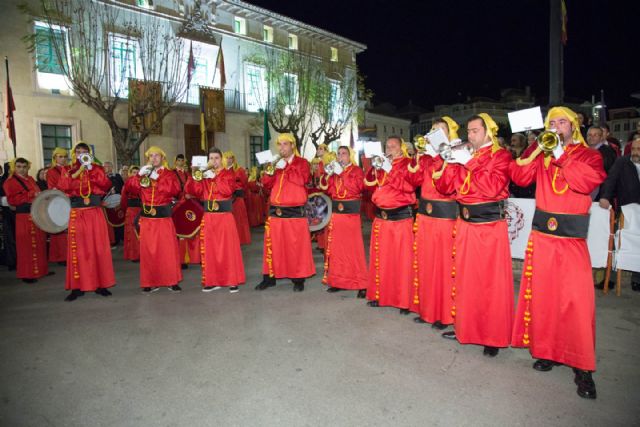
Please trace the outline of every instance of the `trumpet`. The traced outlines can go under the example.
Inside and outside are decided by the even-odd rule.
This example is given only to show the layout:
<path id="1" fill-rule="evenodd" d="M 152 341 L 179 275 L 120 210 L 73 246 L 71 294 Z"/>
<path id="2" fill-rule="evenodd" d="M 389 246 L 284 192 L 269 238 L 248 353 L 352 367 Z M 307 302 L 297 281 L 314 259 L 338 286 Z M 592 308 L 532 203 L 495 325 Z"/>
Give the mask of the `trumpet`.
<path id="1" fill-rule="evenodd" d="M 426 138 L 422 135 L 417 135 L 414 139 L 414 145 L 417 151 L 420 152 L 424 152 L 426 148 L 427 144 L 429 144 L 429 142 L 427 138 Z"/>
<path id="2" fill-rule="evenodd" d="M 335 173 L 338 166 L 338 162 L 335 160 L 333 160 L 324 167 L 324 172 L 330 175 L 331 175 Z"/>
<path id="3" fill-rule="evenodd" d="M 151 180 L 150 177 L 149 177 L 154 170 L 155 169 L 153 166 L 152 168 L 148 170 L 148 171 L 140 180 L 140 186 L 144 188 L 148 188 L 151 184 Z M 148 166 L 152 166 L 150 163 Z"/>
<path id="4" fill-rule="evenodd" d="M 374 156 L 372 159 L 371 163 L 373 167 L 377 170 L 381 169 L 383 166 L 385 158 L 389 159 L 388 158 L 388 156 Z"/>
<path id="5" fill-rule="evenodd" d="M 453 156 L 453 150 L 458 147 L 464 145 L 464 142 L 459 139 L 449 142 L 451 144 L 441 143 L 436 151 L 440 155 L 443 160 L 448 161 L 452 160 Z M 465 147 L 461 149 L 469 149 Z"/>
<path id="6" fill-rule="evenodd" d="M 538 135 L 536 141 L 541 150 L 546 154 L 551 153 L 561 143 L 561 139 L 555 129 L 547 130 Z"/>
<path id="7" fill-rule="evenodd" d="M 78 159 L 82 166 L 86 166 L 84 167 L 91 165 L 93 162 L 93 157 L 88 153 L 82 153 L 78 158 Z"/>
<path id="8" fill-rule="evenodd" d="M 214 169 L 214 165 L 208 164 L 203 170 L 202 168 L 195 170 L 192 174 L 192 178 L 196 181 L 202 181 L 204 177 L 204 173 L 209 170 Z"/>
<path id="9" fill-rule="evenodd" d="M 275 165 L 281 160 L 282 156 L 278 155 L 279 156 L 275 156 L 271 162 L 267 164 L 265 168 L 265 172 L 269 175 L 273 175 L 275 172 Z"/>

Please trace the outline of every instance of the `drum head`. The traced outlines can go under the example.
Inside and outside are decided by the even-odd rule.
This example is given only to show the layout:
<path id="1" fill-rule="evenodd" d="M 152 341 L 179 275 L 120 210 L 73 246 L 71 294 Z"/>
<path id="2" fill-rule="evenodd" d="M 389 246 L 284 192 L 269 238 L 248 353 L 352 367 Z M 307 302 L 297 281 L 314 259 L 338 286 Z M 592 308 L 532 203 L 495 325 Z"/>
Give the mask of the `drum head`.
<path id="1" fill-rule="evenodd" d="M 183 238 L 191 238 L 199 231 L 201 222 L 204 214 L 204 209 L 201 204 L 197 199 L 186 199 L 174 207 L 172 213 L 172 218 L 176 231 L 177 236 Z"/>
<path id="2" fill-rule="evenodd" d="M 323 229 L 329 222 L 332 211 L 332 206 L 331 199 L 326 195 L 322 193 L 314 193 L 310 195 L 309 194 L 307 202 L 305 205 L 305 212 L 309 225 L 309 230 L 312 232 Z"/>
<path id="3" fill-rule="evenodd" d="M 33 201 L 31 209 L 31 214 L 33 222 L 43 231 L 53 234 L 62 232 L 67 228 L 71 209 L 70 199 L 64 193 L 58 190 L 45 190 L 38 195 Z"/>
<path id="4" fill-rule="evenodd" d="M 121 195 L 119 194 L 113 194 L 108 196 L 103 199 L 103 203 L 106 208 L 113 209 L 119 206 L 120 206 L 121 199 Z"/>

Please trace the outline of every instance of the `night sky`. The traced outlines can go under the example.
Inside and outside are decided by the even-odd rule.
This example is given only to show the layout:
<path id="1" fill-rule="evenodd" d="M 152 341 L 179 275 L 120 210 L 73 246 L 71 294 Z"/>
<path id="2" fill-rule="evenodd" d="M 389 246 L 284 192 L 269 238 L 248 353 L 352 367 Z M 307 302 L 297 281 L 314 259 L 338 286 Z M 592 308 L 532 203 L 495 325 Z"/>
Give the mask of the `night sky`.
<path id="1" fill-rule="evenodd" d="M 482 96 L 498 99 L 500 88 L 530 86 L 538 102 L 545 102 L 548 97 L 548 50 L 549 0 L 473 1 L 465 0 L 431 1 L 426 0 L 362 1 L 336 0 L 249 0 L 249 2 L 362 43 L 369 47 L 357 59 L 360 68 L 367 77 L 367 84 L 375 93 L 374 103 L 388 101 L 400 107 L 412 100 L 414 104 L 429 108 L 436 104 L 446 104 L 464 100 L 468 97 Z M 640 0 L 566 0 L 568 12 L 568 42 L 565 48 L 565 99 L 590 101 L 592 93 L 599 99 L 600 89 L 605 89 L 605 101 L 609 107 L 623 107 L 640 104 L 630 93 L 640 91 L 640 23 Z"/>

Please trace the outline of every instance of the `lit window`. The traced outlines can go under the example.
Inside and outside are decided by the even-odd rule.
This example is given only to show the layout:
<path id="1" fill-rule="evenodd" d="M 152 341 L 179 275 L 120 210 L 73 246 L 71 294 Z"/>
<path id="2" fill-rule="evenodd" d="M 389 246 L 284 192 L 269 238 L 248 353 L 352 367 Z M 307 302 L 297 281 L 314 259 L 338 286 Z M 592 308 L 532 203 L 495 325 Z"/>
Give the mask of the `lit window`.
<path id="1" fill-rule="evenodd" d="M 329 115 L 329 120 L 333 123 L 344 118 L 341 115 L 341 110 L 338 104 L 341 95 L 340 86 L 340 82 L 335 80 L 330 80 L 330 99 L 329 106 L 330 104 Z"/>
<path id="2" fill-rule="evenodd" d="M 331 52 L 331 62 L 338 62 L 338 49 L 334 47 L 332 47 L 330 48 Z"/>
<path id="3" fill-rule="evenodd" d="M 52 158 L 52 154 L 55 148 L 60 147 L 69 150 L 72 148 L 72 133 L 71 126 L 67 125 L 46 124 L 42 123 L 41 126 L 41 131 L 43 154 L 43 158 L 46 164 Z"/>
<path id="4" fill-rule="evenodd" d="M 266 78 L 266 71 L 264 67 L 251 64 L 247 64 L 245 68 L 246 106 L 247 111 L 256 112 L 265 107 L 267 99 L 268 88 Z"/>
<path id="5" fill-rule="evenodd" d="M 128 86 L 130 78 L 136 78 L 142 76 L 142 67 L 139 56 L 138 41 L 132 38 L 110 34 L 109 39 L 109 59 L 111 94 L 115 96 L 119 96 L 124 97 L 128 96 Z"/>
<path id="6" fill-rule="evenodd" d="M 250 160 L 251 166 L 258 166 L 256 155 L 258 152 L 263 151 L 263 136 L 255 136 L 251 135 L 250 138 Z"/>
<path id="7" fill-rule="evenodd" d="M 269 43 L 273 43 L 273 28 L 269 26 L 264 26 L 263 29 L 263 41 Z"/>
<path id="8" fill-rule="evenodd" d="M 234 17 L 234 31 L 235 33 L 245 35 L 246 33 L 246 21 L 244 18 L 238 17 Z"/>
<path id="9" fill-rule="evenodd" d="M 60 57 L 64 57 L 69 50 L 66 44 L 66 29 L 63 27 L 45 24 L 47 23 L 36 22 L 34 27 L 35 35 L 35 52 L 36 74 L 38 87 L 42 89 L 50 89 L 56 91 L 65 90 L 69 90 L 69 86 L 63 69 L 68 65 L 68 59 L 64 58 L 61 64 Z"/>
<path id="10" fill-rule="evenodd" d="M 192 74 L 190 83 L 186 98 L 181 101 L 195 105 L 199 104 L 199 86 L 215 87 L 219 88 L 221 79 L 219 71 L 216 71 L 216 62 L 218 55 L 218 46 L 196 41 L 189 40 L 185 40 L 183 45 L 185 52 L 183 58 L 185 68 L 188 66 L 190 49 L 193 53 L 193 59 L 195 67 Z"/>
<path id="11" fill-rule="evenodd" d="M 285 105 L 285 113 L 290 114 L 297 109 L 298 99 L 298 76 L 295 74 L 285 73 L 281 81 L 280 91 L 279 95 L 282 101 Z"/>
<path id="12" fill-rule="evenodd" d="M 288 37 L 288 48 L 292 50 L 298 50 L 298 39 L 297 35 L 291 34 L 289 34 Z"/>

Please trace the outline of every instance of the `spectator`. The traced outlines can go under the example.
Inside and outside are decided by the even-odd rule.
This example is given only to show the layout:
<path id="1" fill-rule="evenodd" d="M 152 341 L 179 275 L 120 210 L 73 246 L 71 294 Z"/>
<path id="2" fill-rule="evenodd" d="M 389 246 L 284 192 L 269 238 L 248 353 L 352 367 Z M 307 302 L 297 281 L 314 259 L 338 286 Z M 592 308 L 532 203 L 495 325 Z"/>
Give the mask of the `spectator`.
<path id="1" fill-rule="evenodd" d="M 47 168 L 38 169 L 36 182 L 40 190 L 43 191 L 48 189 L 47 180 L 46 178 Z"/>
<path id="2" fill-rule="evenodd" d="M 127 165 L 123 165 L 120 169 L 119 173 L 120 175 L 123 179 L 125 181 L 128 179 L 129 175 L 129 166 Z"/>
<path id="3" fill-rule="evenodd" d="M 113 172 L 113 162 L 107 161 L 103 163 L 104 171 L 106 175 L 112 183 L 112 188 L 105 194 L 108 196 L 114 194 L 121 194 L 124 185 L 124 181 L 121 175 Z M 112 248 L 118 245 L 124 238 L 124 227 L 113 227 L 115 242 Z"/>
<path id="4" fill-rule="evenodd" d="M 607 144 L 613 148 L 616 153 L 616 157 L 621 155 L 621 145 L 619 140 L 611 135 L 609 125 L 605 123 L 601 127 L 603 133 L 603 137 Z"/>
<path id="5" fill-rule="evenodd" d="M 585 114 L 581 112 L 577 112 L 577 115 L 581 134 L 586 140 L 587 134 L 588 124 L 589 120 Z"/>

